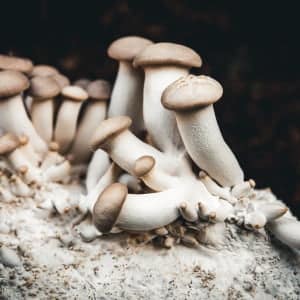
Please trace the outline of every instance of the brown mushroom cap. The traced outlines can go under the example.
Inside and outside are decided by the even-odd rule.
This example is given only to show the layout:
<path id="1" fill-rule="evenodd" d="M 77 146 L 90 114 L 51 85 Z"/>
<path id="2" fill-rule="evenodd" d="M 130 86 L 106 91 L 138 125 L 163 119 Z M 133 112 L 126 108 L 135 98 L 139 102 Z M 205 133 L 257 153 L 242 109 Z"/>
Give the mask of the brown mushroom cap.
<path id="1" fill-rule="evenodd" d="M 175 65 L 185 67 L 201 67 L 202 63 L 201 57 L 192 49 L 183 45 L 172 43 L 157 43 L 148 46 L 135 57 L 133 64 L 135 67 L 140 66 L 170 65 Z"/>
<path id="2" fill-rule="evenodd" d="M 0 74 L 0 99 L 2 98 L 3 99 L 14 96 L 19 94 L 25 90 L 29 87 L 29 81 L 26 76 L 22 74 L 23 73 L 16 71 L 8 70 L 6 71 L 1 71 Z"/>
<path id="3" fill-rule="evenodd" d="M 155 164 L 155 159 L 151 156 L 146 156 L 148 155 L 144 156 L 143 156 L 136 160 L 134 165 L 133 172 L 136 177 L 142 177 L 148 173 L 152 170 Z"/>
<path id="4" fill-rule="evenodd" d="M 137 54 L 142 50 L 149 45 L 154 43 L 152 41 L 138 36 L 126 36 L 128 37 L 123 37 L 118 39 L 111 43 L 108 49 L 108 56 L 112 58 L 117 60 L 132 61 Z"/>
<path id="5" fill-rule="evenodd" d="M 220 83 L 212 78 L 207 76 L 202 75 L 198 76 L 192 75 L 188 75 L 177 80 L 167 87 L 163 93 L 162 98 L 162 103 L 165 108 L 172 110 L 178 111 L 191 110 L 195 108 L 206 106 L 214 103 L 220 99 L 223 93 L 223 89 Z"/>
<path id="6" fill-rule="evenodd" d="M 95 131 L 90 143 L 91 147 L 94 151 L 98 149 L 99 147 L 105 143 L 112 137 L 127 129 L 131 126 L 132 122 L 132 121 L 129 117 L 125 116 L 117 116 L 105 120 L 101 122 L 97 129 Z"/>
<path id="7" fill-rule="evenodd" d="M 86 78 L 82 78 L 77 80 L 73 83 L 73 85 L 78 86 L 86 90 L 88 85 L 90 84 L 91 80 L 90 80 Z"/>
<path id="8" fill-rule="evenodd" d="M 25 73 L 29 73 L 31 72 L 33 68 L 33 64 L 31 60 L 26 58 L 17 57 L 5 55 L 0 55 L 0 69 L 7 70 L 12 70 L 21 72 Z"/>
<path id="9" fill-rule="evenodd" d="M 114 183 L 106 188 L 101 194 L 98 199 L 94 206 L 93 211 L 93 221 L 96 227 L 100 232 L 104 233 L 108 233 L 112 228 L 115 224 L 120 213 L 123 205 L 126 199 L 128 192 L 126 185 L 119 183 Z"/>
<path id="10" fill-rule="evenodd" d="M 62 89 L 61 93 L 64 98 L 79 102 L 84 101 L 88 98 L 88 94 L 85 90 L 78 86 L 67 86 Z"/>
<path id="11" fill-rule="evenodd" d="M 31 83 L 29 92 L 31 96 L 37 100 L 41 100 L 50 99 L 56 96 L 60 93 L 60 88 L 56 81 L 51 77 L 33 77 L 30 82 Z"/>
<path id="12" fill-rule="evenodd" d="M 60 72 L 55 68 L 49 65 L 35 65 L 33 68 L 32 72 L 30 74 L 31 77 L 39 76 L 42 77 L 52 76 Z"/>
<path id="13" fill-rule="evenodd" d="M 94 80 L 96 81 L 92 81 L 87 87 L 87 91 L 90 99 L 97 100 L 106 100 L 110 97 L 111 91 L 111 87 L 109 82 L 104 80 Z"/>
<path id="14" fill-rule="evenodd" d="M 69 86 L 70 84 L 70 80 L 65 76 L 59 73 L 57 73 L 51 76 L 50 77 L 54 79 L 57 83 L 59 85 L 60 89 L 62 89 L 66 86 Z"/>
<path id="15" fill-rule="evenodd" d="M 12 152 L 21 145 L 19 138 L 12 134 L 8 133 L 6 134 L 1 136 L 0 139 L 0 155 L 5 155 L 11 152 Z"/>

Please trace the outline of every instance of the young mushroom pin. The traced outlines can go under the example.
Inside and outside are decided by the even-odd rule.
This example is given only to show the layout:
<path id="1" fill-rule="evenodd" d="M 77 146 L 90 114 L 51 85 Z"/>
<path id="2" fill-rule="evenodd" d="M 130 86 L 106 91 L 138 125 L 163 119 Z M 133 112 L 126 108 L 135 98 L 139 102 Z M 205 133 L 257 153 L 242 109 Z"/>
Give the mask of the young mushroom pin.
<path id="1" fill-rule="evenodd" d="M 136 56 L 133 63 L 134 67 L 142 67 L 145 73 L 143 114 L 146 128 L 155 144 L 159 149 L 165 152 L 172 152 L 182 150 L 182 142 L 177 127 L 174 114 L 166 110 L 161 103 L 161 95 L 166 87 L 179 78 L 188 74 L 190 68 L 195 67 L 199 67 L 203 64 L 200 56 L 193 50 L 185 46 L 172 43 L 157 43 L 147 47 Z"/>
<path id="2" fill-rule="evenodd" d="M 190 75 L 179 79 L 169 86 L 164 92 L 162 98 L 162 103 L 164 107 L 175 112 L 178 128 L 187 151 L 196 164 L 220 184 L 225 187 L 231 187 L 244 182 L 244 174 L 235 156 L 226 143 L 223 138 L 216 119 L 213 104 L 221 98 L 223 91 L 222 86 L 215 80 L 207 76 L 198 76 Z"/>
<path id="3" fill-rule="evenodd" d="M 152 41 L 138 36 L 128 36 L 116 40 L 108 47 L 108 56 L 120 62 L 117 75 L 113 88 L 110 105 L 108 111 L 108 116 L 111 117 L 122 115 L 127 115 L 133 120 L 132 129 L 133 133 L 138 134 L 144 129 L 142 113 L 143 107 L 143 90 L 144 74 L 139 68 L 135 68 L 132 66 L 132 62 L 135 56 L 148 45 L 152 44 Z"/>

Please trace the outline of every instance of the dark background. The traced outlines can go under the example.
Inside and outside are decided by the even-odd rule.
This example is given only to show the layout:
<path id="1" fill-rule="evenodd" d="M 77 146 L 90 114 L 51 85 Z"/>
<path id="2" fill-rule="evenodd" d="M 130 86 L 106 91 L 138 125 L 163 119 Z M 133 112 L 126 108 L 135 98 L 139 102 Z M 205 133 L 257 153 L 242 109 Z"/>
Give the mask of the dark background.
<path id="1" fill-rule="evenodd" d="M 125 35 L 141 35 L 156 41 L 170 41 L 184 44 L 193 48 L 201 55 L 204 61 L 203 68 L 194 72 L 212 75 L 222 83 L 225 91 L 223 99 L 216 106 L 217 115 L 225 138 L 236 154 L 248 177 L 256 179 L 258 187 L 269 187 L 292 207 L 293 211 L 300 215 L 300 162 L 299 158 L 300 144 L 300 90 L 299 35 L 298 8 L 291 5 L 288 1 L 275 3 L 270 1 L 227 1 L 213 2 L 168 0 L 154 1 L 64 1 L 45 0 L 14 1 L 1 1 L 0 10 L 0 52 L 30 57 L 35 63 L 45 63 L 54 65 L 73 80 L 82 77 L 109 79 L 113 83 L 117 65 L 106 56 L 106 50 L 111 41 Z"/>

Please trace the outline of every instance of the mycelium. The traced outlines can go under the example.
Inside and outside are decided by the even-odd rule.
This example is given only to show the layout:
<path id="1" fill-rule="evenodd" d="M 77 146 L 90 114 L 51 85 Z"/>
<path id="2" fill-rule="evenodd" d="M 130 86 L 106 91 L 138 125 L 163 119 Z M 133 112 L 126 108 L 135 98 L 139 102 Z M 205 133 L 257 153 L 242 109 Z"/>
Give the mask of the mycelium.
<path id="1" fill-rule="evenodd" d="M 45 214 L 50 213 L 49 222 L 56 222 L 55 215 L 60 215 L 55 228 L 47 229 L 52 234 L 61 226 L 66 234 L 60 235 L 60 241 L 69 247 L 72 243 L 68 241 L 78 235 L 84 243 L 98 239 L 102 245 L 108 238 L 102 240 L 102 234 L 111 236 L 123 230 L 125 236 L 141 245 L 152 243 L 168 249 L 179 243 L 207 254 L 206 261 L 212 254 L 207 250 L 229 251 L 234 243 L 239 245 L 254 232 L 253 237 L 264 236 L 269 231 L 282 242 L 294 250 L 300 250 L 299 222 L 283 203 L 270 196 L 269 192 L 254 190 L 255 181 L 251 179 L 245 181 L 243 172 L 236 157 L 224 140 L 215 115 L 213 104 L 221 98 L 223 91 L 222 85 L 210 77 L 189 75 L 189 68 L 201 66 L 201 57 L 189 47 L 171 43 L 154 44 L 149 40 L 137 37 L 126 37 L 111 44 L 107 53 L 119 62 L 119 68 L 110 103 L 110 85 L 107 81 L 82 79 L 70 85 L 70 81 L 55 68 L 47 65 L 30 65 L 30 60 L 0 56 L 0 81 L 0 203 L 18 208 L 28 201 L 24 208 L 32 208 L 28 220 L 36 221 L 37 215 L 46 225 Z M 27 89 L 33 100 L 29 118 L 26 112 L 23 100 Z M 140 136 L 144 118 L 147 132 L 145 141 Z M 0 224 L 0 232 L 8 229 Z M 62 101 L 56 101 L 59 92 Z M 78 165 L 85 166 L 78 172 Z M 81 104 L 88 99 L 86 106 Z M 122 235 L 115 235 L 116 240 Z M 93 248 L 95 244 L 87 246 Z"/>

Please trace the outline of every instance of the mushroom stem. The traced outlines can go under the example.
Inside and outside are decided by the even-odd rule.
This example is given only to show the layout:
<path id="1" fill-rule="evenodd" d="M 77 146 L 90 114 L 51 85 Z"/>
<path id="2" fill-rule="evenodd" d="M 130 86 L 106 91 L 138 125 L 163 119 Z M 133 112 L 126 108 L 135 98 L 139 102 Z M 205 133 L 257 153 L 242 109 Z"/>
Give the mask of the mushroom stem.
<path id="1" fill-rule="evenodd" d="M 37 133 L 26 113 L 21 96 L 17 95 L 0 101 L 0 116 L 1 114 L 0 122 L 0 126 L 4 131 L 9 132 L 18 136 L 25 135 L 29 138 L 29 142 L 30 142 L 37 153 L 42 157 L 47 151 L 47 146 L 46 144 Z"/>
<path id="2" fill-rule="evenodd" d="M 110 165 L 110 162 L 109 157 L 106 152 L 100 149 L 98 149 L 94 154 L 88 166 L 88 168 L 86 176 L 86 188 L 88 193 L 91 191 L 100 179 L 105 173 L 108 169 Z"/>
<path id="3" fill-rule="evenodd" d="M 165 66 L 161 67 L 146 67 L 145 70 L 144 95 L 143 114 L 146 127 L 155 145 L 161 150 L 165 152 L 173 152 L 177 149 L 182 149 L 182 142 L 177 127 L 174 115 L 173 113 L 166 110 L 161 103 L 161 96 L 166 87 L 179 78 L 188 74 L 187 68 L 172 66 Z"/>
<path id="4" fill-rule="evenodd" d="M 133 121 L 131 129 L 133 133 L 138 134 L 143 130 L 144 126 L 142 110 L 143 110 L 143 85 L 144 77 L 143 73 L 140 69 L 136 69 L 132 67 L 132 63 L 129 61 L 120 61 L 117 75 L 112 92 L 111 99 L 108 111 L 108 116 L 111 117 L 123 115 L 129 116 Z"/>

